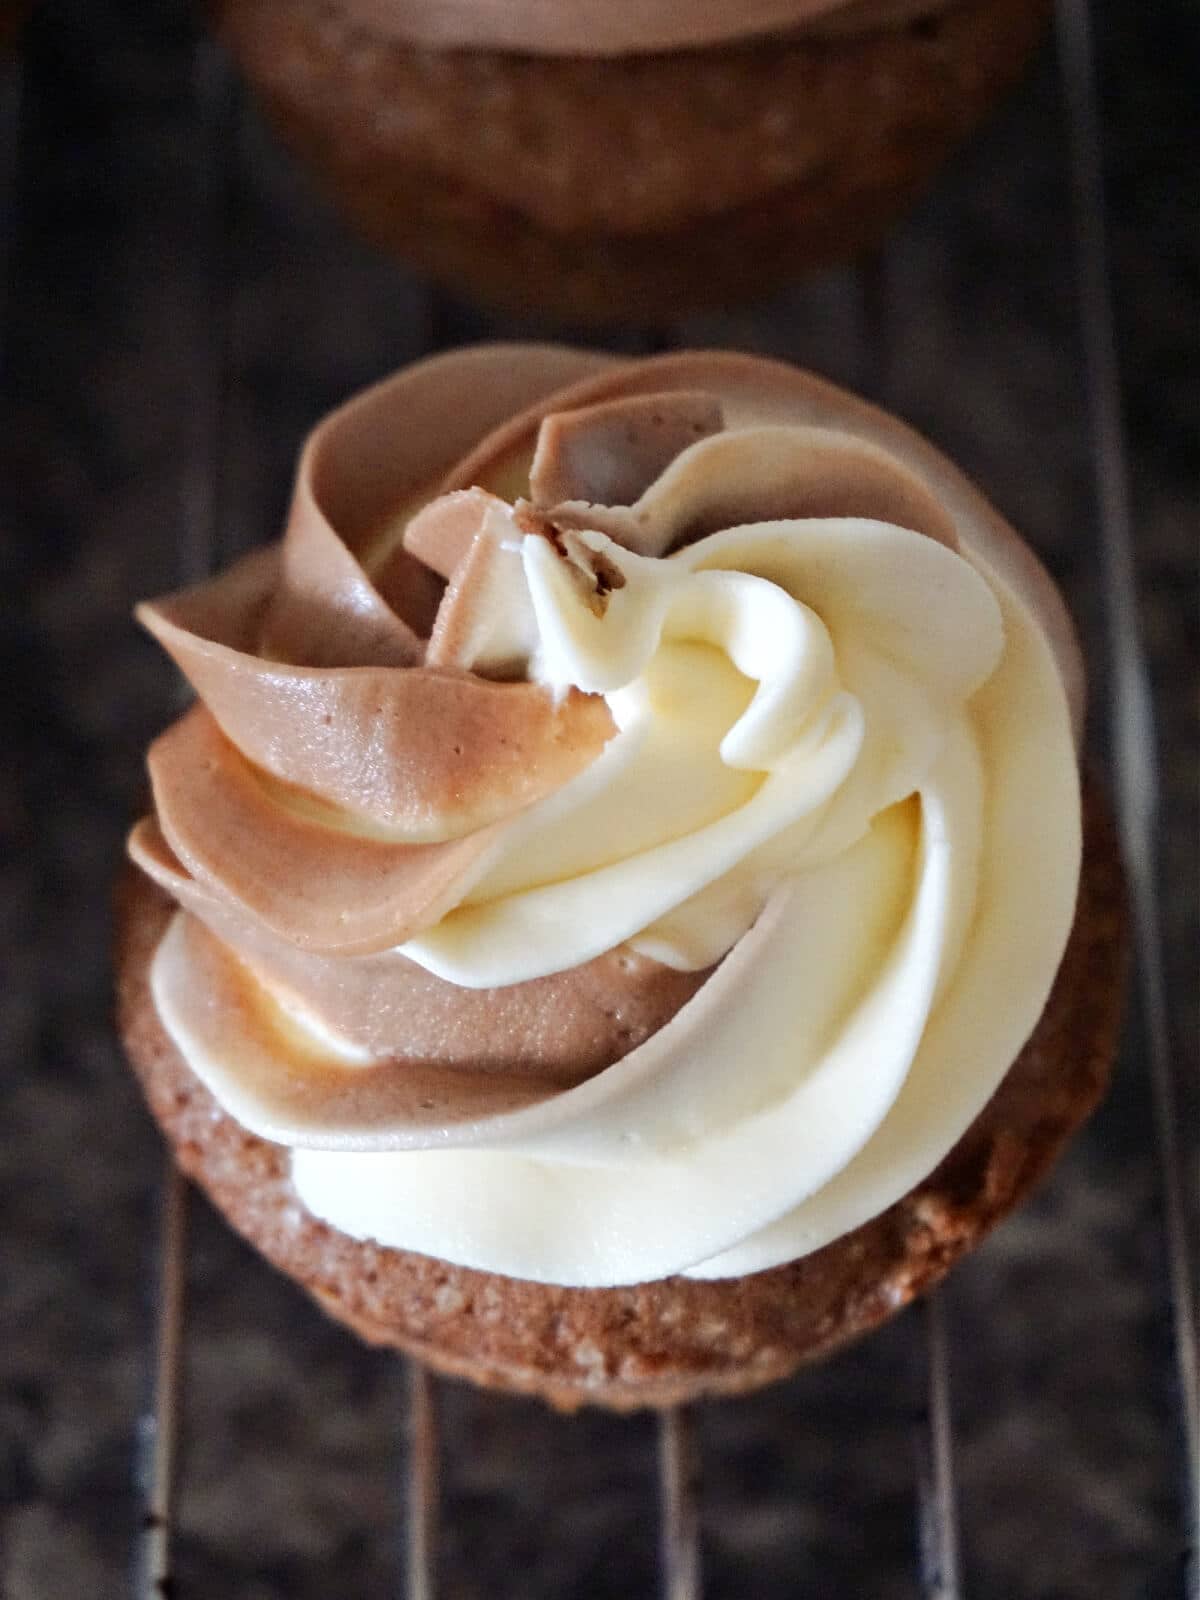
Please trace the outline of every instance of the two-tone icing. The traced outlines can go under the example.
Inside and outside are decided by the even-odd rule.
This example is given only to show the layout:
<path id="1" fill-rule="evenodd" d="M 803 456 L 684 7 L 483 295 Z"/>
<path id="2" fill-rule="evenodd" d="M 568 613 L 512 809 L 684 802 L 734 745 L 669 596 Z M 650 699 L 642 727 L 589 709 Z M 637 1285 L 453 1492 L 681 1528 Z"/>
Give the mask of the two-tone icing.
<path id="1" fill-rule="evenodd" d="M 156 812 L 134 831 L 134 857 L 181 902 L 151 971 L 162 1022 L 193 1069 L 243 1126 L 292 1148 L 293 1183 L 307 1208 L 347 1233 L 517 1277 L 583 1285 L 743 1273 L 804 1255 L 876 1214 L 930 1172 L 983 1107 L 1038 1020 L 1072 923 L 1081 845 L 1073 729 L 1082 678 L 1059 598 L 1025 547 L 954 468 L 897 422 L 793 369 L 747 357 L 696 354 L 627 363 L 542 346 L 464 351 L 411 369 L 335 414 L 308 443 L 285 541 L 210 584 L 143 609 L 143 618 L 197 688 L 199 702 L 150 752 Z"/>

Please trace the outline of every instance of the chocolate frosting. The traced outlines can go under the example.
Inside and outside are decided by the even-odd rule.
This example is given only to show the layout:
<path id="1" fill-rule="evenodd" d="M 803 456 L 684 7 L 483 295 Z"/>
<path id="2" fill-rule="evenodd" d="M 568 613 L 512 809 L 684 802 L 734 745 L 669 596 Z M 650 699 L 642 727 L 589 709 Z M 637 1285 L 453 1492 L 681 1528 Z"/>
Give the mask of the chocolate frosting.
<path id="1" fill-rule="evenodd" d="M 373 1114 L 423 1127 L 514 1110 L 580 1082 L 636 1047 L 663 1025 L 705 981 L 708 972 L 678 973 L 631 951 L 609 952 L 577 969 L 501 989 L 465 989 L 443 981 L 394 950 L 350 960 L 311 953 L 277 936 L 192 877 L 173 854 L 153 817 L 137 825 L 129 841 L 132 859 L 189 913 L 185 921 L 193 970 L 210 1003 L 244 1018 L 263 1006 L 263 984 L 275 995 L 300 996 L 335 1035 L 363 1052 L 372 1066 L 357 1070 L 354 1092 L 340 1114 L 359 1118 L 368 1084 Z M 307 1061 L 302 1075 L 261 1026 L 255 1070 L 276 1094 L 298 1095 L 319 1068 L 322 1116 L 338 1119 L 337 1087 L 346 1088 L 346 1068 Z"/>

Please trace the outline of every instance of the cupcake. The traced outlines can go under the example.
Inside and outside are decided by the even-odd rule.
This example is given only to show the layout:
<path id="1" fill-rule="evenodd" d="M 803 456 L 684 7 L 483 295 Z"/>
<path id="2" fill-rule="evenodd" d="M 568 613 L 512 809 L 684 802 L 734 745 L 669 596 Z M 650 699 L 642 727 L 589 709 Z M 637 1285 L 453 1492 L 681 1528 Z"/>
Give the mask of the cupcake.
<path id="1" fill-rule="evenodd" d="M 318 427 L 303 450 L 286 535 L 215 579 L 140 608 L 140 618 L 195 688 L 196 702 L 149 750 L 153 811 L 134 828 L 118 917 L 119 1018 L 127 1051 L 179 1163 L 262 1253 L 361 1335 L 483 1384 L 626 1409 L 754 1388 L 870 1329 L 934 1282 L 1031 1188 L 1102 1093 L 1113 1051 L 1122 975 L 1121 877 L 1106 815 L 1076 766 L 1083 672 L 1062 600 L 1026 546 L 956 469 L 901 423 L 794 367 L 740 355 L 692 352 L 630 362 L 543 345 L 495 345 L 432 358 L 356 398 Z"/>
<path id="2" fill-rule="evenodd" d="M 346 213 L 369 237 L 456 288 L 505 307 L 581 320 L 642 324 L 758 290 L 874 246 L 1017 76 L 1042 32 L 1050 0 L 711 0 L 685 5 L 649 0 L 212 0 L 215 22 L 286 141 L 305 158 Z"/>

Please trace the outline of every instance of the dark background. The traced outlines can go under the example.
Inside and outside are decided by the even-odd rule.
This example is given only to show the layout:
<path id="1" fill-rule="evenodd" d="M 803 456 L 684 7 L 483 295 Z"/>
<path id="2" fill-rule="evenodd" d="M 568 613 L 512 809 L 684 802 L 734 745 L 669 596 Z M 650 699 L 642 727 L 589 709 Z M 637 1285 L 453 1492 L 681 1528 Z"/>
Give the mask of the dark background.
<path id="1" fill-rule="evenodd" d="M 177 583 L 187 526 L 202 526 L 213 494 L 223 554 L 275 533 L 301 434 L 334 401 L 436 343 L 514 329 L 460 308 L 354 242 L 224 82 L 198 100 L 195 19 L 176 1 L 44 0 L 0 76 L 3 237 L 0 366 L 0 826 L 0 1592 L 9 1600 L 121 1593 L 138 1514 L 131 1473 L 135 1421 L 145 1394 L 159 1144 L 111 1036 L 108 891 L 139 796 L 143 747 L 176 706 L 172 674 L 127 620 L 132 600 Z M 967 1590 L 981 1600 L 1157 1600 L 1184 1594 L 1182 1449 L 1144 1035 L 1135 1007 L 1115 1091 L 1039 1197 L 955 1275 L 946 1292 Z M 1107 654 L 1062 112 L 1052 45 L 1027 82 L 889 244 L 879 276 L 830 272 L 752 312 L 693 320 L 668 337 L 773 350 L 885 399 L 974 473 L 1055 571 L 1083 628 L 1093 674 L 1092 749 L 1103 763 L 1108 739 Z M 1189 1199 L 1196 1175 L 1197 485 L 1200 347 L 1200 13 L 1191 1 L 1097 5 L 1120 368 L 1129 439 L 1141 618 L 1153 670 L 1165 802 L 1157 838 Z M 359 1348 L 195 1202 L 177 1593 L 202 1600 L 395 1594 L 405 1394 L 400 1362 Z M 705 1556 L 711 1597 L 915 1596 L 914 1441 L 924 1396 L 921 1320 L 910 1314 L 860 1347 L 756 1399 L 703 1408 Z M 655 1554 L 653 1425 L 646 1419 L 556 1419 L 536 1405 L 441 1385 L 447 1432 L 444 1572 L 447 1596 L 627 1596 L 652 1592 Z"/>

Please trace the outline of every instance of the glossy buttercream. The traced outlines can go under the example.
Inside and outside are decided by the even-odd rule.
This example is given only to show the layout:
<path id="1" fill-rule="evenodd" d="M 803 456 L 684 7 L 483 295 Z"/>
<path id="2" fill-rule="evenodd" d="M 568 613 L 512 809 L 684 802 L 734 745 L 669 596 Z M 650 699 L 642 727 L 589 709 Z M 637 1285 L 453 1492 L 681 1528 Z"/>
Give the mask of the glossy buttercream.
<path id="1" fill-rule="evenodd" d="M 212 583 L 142 609 L 143 618 L 197 688 L 200 701 L 151 750 L 155 811 L 133 834 L 133 855 L 182 905 L 152 966 L 152 991 L 168 1033 L 223 1106 L 252 1131 L 292 1147 L 293 1183 L 310 1211 L 353 1235 L 528 1279 L 587 1285 L 748 1272 L 808 1253 L 879 1212 L 937 1165 L 997 1087 L 1040 1015 L 1072 922 L 1081 843 L 1075 748 L 1082 675 L 1061 602 L 1026 548 L 949 463 L 898 423 L 803 373 L 754 358 L 689 354 L 627 364 L 539 346 L 467 351 L 415 367 L 331 417 L 306 447 L 286 539 Z"/>

